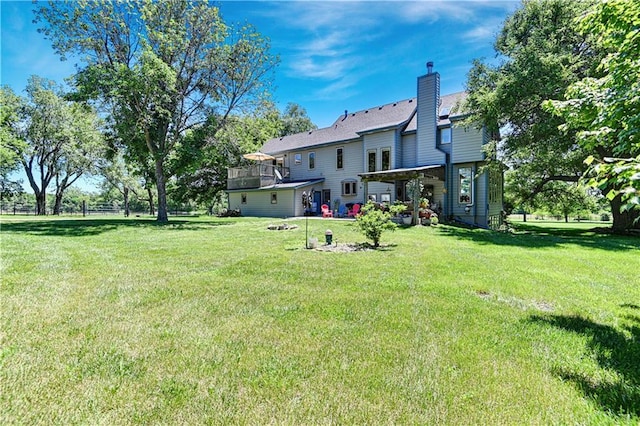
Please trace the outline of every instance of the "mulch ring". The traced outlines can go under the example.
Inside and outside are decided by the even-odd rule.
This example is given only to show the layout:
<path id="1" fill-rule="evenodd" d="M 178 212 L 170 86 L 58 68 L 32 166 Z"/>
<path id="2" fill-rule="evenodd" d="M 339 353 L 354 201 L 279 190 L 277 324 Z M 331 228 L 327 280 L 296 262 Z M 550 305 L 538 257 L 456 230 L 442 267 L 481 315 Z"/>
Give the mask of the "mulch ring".
<path id="1" fill-rule="evenodd" d="M 340 252 L 338 253 L 365 251 L 376 250 L 376 248 L 371 245 L 367 243 L 359 243 L 355 244 L 343 243 L 335 243 L 330 245 L 322 244 L 318 245 L 314 250 L 318 251 L 327 252 Z M 383 248 L 383 245 L 380 245 L 377 249 Z"/>

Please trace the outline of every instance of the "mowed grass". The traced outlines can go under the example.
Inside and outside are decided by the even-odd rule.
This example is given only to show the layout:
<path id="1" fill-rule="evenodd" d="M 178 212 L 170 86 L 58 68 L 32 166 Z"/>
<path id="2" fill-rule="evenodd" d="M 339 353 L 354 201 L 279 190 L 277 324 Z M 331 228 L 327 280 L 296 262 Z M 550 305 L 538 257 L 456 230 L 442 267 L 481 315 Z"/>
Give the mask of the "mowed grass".
<path id="1" fill-rule="evenodd" d="M 591 232 L 592 223 L 558 227 L 547 224 L 525 224 L 512 235 L 450 226 L 404 228 L 383 235 L 381 249 L 334 253 L 305 249 L 305 219 L 290 220 L 298 229 L 271 232 L 266 226 L 283 220 L 246 218 L 204 218 L 174 219 L 164 227 L 144 218 L 41 219 L 3 216 L 1 226 L 0 424 L 637 424 L 640 420 L 640 240 Z M 309 235 L 324 240 L 324 231 L 330 227 L 338 244 L 366 242 L 350 221 L 309 219 Z"/>

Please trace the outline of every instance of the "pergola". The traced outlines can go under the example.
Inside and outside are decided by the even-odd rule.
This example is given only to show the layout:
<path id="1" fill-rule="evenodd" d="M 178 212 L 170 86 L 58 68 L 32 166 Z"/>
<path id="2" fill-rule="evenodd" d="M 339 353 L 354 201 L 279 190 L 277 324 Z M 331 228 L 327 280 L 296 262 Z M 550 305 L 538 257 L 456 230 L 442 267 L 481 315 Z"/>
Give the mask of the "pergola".
<path id="1" fill-rule="evenodd" d="M 404 168 L 370 172 L 362 173 L 358 174 L 364 184 L 364 191 L 365 201 L 368 197 L 368 182 L 383 182 L 394 183 L 397 181 L 407 180 L 408 181 L 419 178 L 431 177 L 440 180 L 445 180 L 445 165 L 430 165 L 428 166 L 424 166 L 409 168 Z"/>

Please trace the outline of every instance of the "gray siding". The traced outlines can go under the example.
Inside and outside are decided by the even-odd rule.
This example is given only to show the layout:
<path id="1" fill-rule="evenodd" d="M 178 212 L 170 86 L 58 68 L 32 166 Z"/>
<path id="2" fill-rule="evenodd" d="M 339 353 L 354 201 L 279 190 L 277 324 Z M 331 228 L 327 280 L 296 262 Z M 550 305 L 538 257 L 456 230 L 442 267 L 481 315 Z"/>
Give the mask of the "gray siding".
<path id="1" fill-rule="evenodd" d="M 412 134 L 404 135 L 402 138 L 402 161 L 400 167 L 403 168 L 407 168 L 416 167 L 417 163 L 416 162 L 416 134 L 414 133 Z"/>
<path id="2" fill-rule="evenodd" d="M 436 148 L 438 103 L 439 99 L 440 79 L 438 73 L 432 73 L 418 78 L 418 86 L 417 131 L 417 142 L 416 159 L 417 165 L 433 165 L 445 163 L 445 154 Z"/>
<path id="3" fill-rule="evenodd" d="M 483 139 L 483 132 L 470 127 L 457 126 L 453 126 L 452 131 L 452 148 L 451 159 L 452 163 L 460 163 L 465 162 L 480 161 L 484 160 L 484 155 L 482 151 Z"/>
<path id="4" fill-rule="evenodd" d="M 229 209 L 240 209 L 243 216 L 272 217 L 289 217 L 295 215 L 294 204 L 294 190 L 288 190 L 272 191 L 270 190 L 253 190 L 255 191 L 237 192 L 229 193 Z M 271 204 L 271 192 L 277 192 L 277 204 Z M 241 204 L 241 193 L 247 193 L 247 204 Z"/>
<path id="5" fill-rule="evenodd" d="M 363 186 L 359 181 L 358 174 L 364 172 L 363 151 L 363 140 L 357 140 L 341 144 L 334 144 L 310 150 L 295 151 L 287 154 L 287 157 L 291 157 L 291 179 L 296 181 L 322 178 L 326 180 L 321 184 L 313 187 L 316 192 L 327 188 L 331 193 L 331 206 L 333 210 L 336 199 L 340 199 L 341 204 L 360 202 L 364 201 Z M 357 179 L 358 183 L 356 195 L 342 196 L 342 182 L 348 179 Z M 336 151 L 339 147 L 343 148 L 343 169 L 336 169 Z M 308 152 L 316 152 L 315 169 L 311 170 L 308 167 Z M 296 153 L 300 153 L 302 157 L 302 163 L 295 166 L 293 158 Z"/>
<path id="6" fill-rule="evenodd" d="M 376 171 L 383 170 L 381 169 L 382 161 L 382 149 L 386 148 L 390 149 L 391 155 L 391 159 L 390 164 L 392 168 L 395 163 L 396 152 L 395 147 L 395 140 L 396 132 L 393 130 L 364 135 L 363 152 L 363 163 L 365 170 L 368 166 L 368 162 L 367 157 L 370 150 L 376 150 Z"/>

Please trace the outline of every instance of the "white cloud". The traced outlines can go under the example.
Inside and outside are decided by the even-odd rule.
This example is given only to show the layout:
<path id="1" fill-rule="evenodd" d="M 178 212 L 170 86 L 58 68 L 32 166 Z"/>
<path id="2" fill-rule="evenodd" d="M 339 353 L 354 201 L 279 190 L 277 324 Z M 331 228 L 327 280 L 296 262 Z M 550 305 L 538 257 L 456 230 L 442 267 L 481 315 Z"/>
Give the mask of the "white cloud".
<path id="1" fill-rule="evenodd" d="M 502 20 L 492 19 L 481 23 L 469 29 L 461 34 L 462 38 L 479 42 L 483 42 L 493 40 L 500 31 L 502 27 Z"/>

